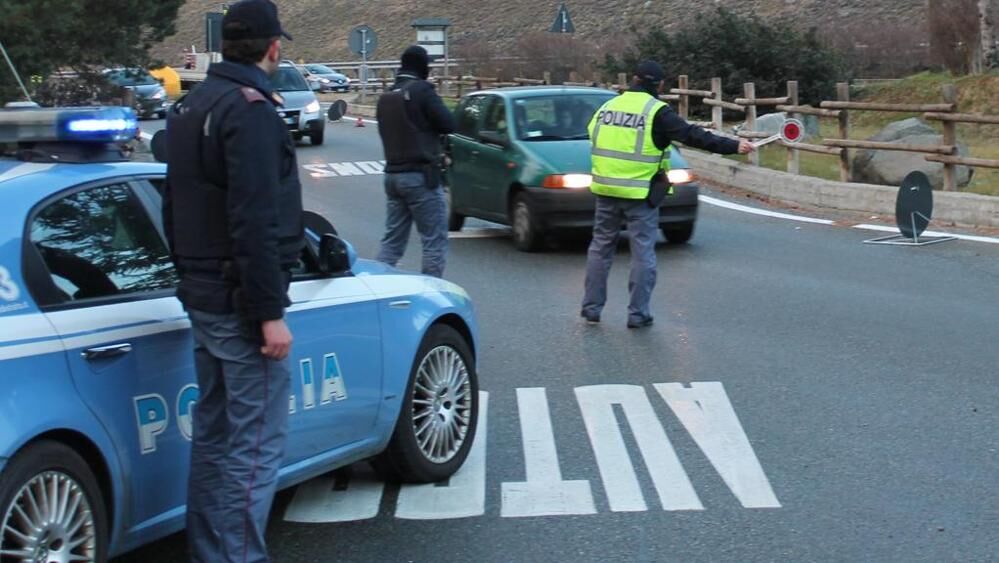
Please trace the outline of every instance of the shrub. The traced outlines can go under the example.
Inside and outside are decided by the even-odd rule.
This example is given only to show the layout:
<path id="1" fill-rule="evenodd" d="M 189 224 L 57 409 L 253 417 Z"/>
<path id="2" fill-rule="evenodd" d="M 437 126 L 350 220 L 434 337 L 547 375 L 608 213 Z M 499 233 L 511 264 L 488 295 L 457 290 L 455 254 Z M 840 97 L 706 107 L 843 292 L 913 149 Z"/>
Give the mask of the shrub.
<path id="1" fill-rule="evenodd" d="M 841 60 L 837 52 L 820 39 L 815 29 L 802 31 L 785 22 L 768 23 L 756 17 L 742 17 L 723 8 L 719 8 L 672 34 L 659 30 L 653 30 L 640 35 L 635 45 L 620 57 L 607 55 L 603 66 L 605 71 L 613 75 L 620 72 L 628 73 L 629 79 L 639 60 L 652 59 L 663 65 L 669 83 L 682 74 L 688 74 L 693 88 L 709 89 L 711 77 L 721 77 L 726 100 L 743 96 L 743 83 L 755 82 L 756 97 L 773 97 L 785 95 L 787 80 L 799 81 L 799 96 L 801 103 L 817 103 L 835 93 L 835 83 L 843 74 Z"/>

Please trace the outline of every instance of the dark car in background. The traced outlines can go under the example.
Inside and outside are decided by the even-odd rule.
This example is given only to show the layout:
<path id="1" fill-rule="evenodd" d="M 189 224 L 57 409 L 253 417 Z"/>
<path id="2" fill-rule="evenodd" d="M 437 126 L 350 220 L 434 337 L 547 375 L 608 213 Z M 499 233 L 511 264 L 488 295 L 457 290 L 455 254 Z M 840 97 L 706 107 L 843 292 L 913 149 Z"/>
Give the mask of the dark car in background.
<path id="1" fill-rule="evenodd" d="M 332 69 L 322 64 L 312 63 L 314 64 L 305 64 L 300 67 L 303 74 L 309 82 L 317 84 L 319 92 L 345 92 L 349 91 L 350 83 L 347 76 Z"/>
<path id="2" fill-rule="evenodd" d="M 460 230 L 467 215 L 512 226 L 514 245 L 525 251 L 538 250 L 547 234 L 559 231 L 584 231 L 592 229 L 596 199 L 589 189 L 592 180 L 588 123 L 599 107 L 616 95 L 612 91 L 597 88 L 540 86 L 495 89 L 466 95 L 455 110 L 457 129 L 449 138 L 448 149 L 451 162 L 446 175 L 449 203 L 449 230 Z M 698 188 L 678 148 L 674 146 L 669 149 L 669 180 L 674 188 L 674 194 L 667 197 L 660 209 L 659 227 L 669 243 L 684 243 L 692 236 L 698 209 Z"/>
<path id="3" fill-rule="evenodd" d="M 163 85 L 155 78 L 145 70 L 137 68 L 118 68 L 105 70 L 104 75 L 112 84 L 134 91 L 134 108 L 140 118 L 165 118 L 169 103 L 167 93 Z"/>

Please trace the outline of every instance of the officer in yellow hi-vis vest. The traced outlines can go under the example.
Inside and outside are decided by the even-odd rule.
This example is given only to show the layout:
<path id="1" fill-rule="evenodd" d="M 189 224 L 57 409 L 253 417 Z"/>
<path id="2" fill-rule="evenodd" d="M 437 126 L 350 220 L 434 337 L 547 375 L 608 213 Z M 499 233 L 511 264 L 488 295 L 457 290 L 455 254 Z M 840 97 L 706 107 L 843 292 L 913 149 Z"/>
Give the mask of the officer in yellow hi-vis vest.
<path id="1" fill-rule="evenodd" d="M 592 241 L 588 251 L 585 287 L 581 316 L 590 324 L 598 323 L 606 300 L 607 280 L 622 224 L 626 223 L 629 234 L 631 252 L 630 295 L 627 326 L 631 328 L 647 327 L 654 323 L 649 304 L 656 279 L 655 243 L 658 235 L 659 206 L 665 194 L 665 180 L 660 172 L 668 169 L 668 150 L 673 141 L 721 154 L 747 153 L 753 150 L 751 143 L 718 136 L 686 122 L 657 97 L 663 85 L 664 73 L 660 65 L 652 61 L 644 61 L 639 64 L 629 90 L 604 104 L 592 118 L 589 125 L 592 163 L 592 191 L 597 197 Z"/>

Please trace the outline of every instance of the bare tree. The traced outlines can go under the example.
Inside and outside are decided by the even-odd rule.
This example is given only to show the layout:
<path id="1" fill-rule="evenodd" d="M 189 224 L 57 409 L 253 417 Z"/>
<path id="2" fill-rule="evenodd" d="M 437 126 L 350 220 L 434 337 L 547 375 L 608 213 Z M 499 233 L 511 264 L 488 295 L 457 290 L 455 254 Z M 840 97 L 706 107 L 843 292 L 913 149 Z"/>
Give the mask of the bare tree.
<path id="1" fill-rule="evenodd" d="M 516 49 L 517 55 L 525 61 L 523 67 L 525 73 L 535 76 L 540 76 L 546 71 L 552 73 L 552 82 L 557 83 L 567 81 L 574 74 L 580 79 L 593 79 L 597 71 L 595 64 L 597 57 L 597 50 L 595 45 L 578 38 L 571 34 L 561 34 L 545 32 L 525 34 L 519 41 Z"/>
<path id="2" fill-rule="evenodd" d="M 982 64 L 980 44 L 981 33 L 978 0 L 929 0 L 927 13 L 931 44 L 931 52 L 937 62 L 955 74 L 965 74 L 981 70 Z"/>
<path id="3" fill-rule="evenodd" d="M 996 33 L 995 23 L 994 0 L 978 0 L 978 9 L 980 36 L 980 59 L 982 69 L 992 68 L 999 65 L 999 58 L 997 58 Z"/>

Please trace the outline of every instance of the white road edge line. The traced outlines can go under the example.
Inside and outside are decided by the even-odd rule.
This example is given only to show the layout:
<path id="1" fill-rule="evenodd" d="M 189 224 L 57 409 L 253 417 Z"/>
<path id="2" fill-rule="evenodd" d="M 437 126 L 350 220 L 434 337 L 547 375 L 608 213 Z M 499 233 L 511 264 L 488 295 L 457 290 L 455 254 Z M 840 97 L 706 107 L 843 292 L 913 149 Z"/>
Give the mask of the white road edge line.
<path id="1" fill-rule="evenodd" d="M 703 195 L 699 195 L 699 200 L 712 205 L 747 213 L 795 221 L 818 224 L 833 225 L 836 221 L 794 215 L 766 210 L 733 203 Z M 999 244 L 999 238 L 971 235 L 956 234 L 937 231 L 924 231 L 925 236 L 952 236 L 958 239 L 977 242 Z M 899 233 L 897 228 L 883 225 L 859 224 L 851 228 L 890 233 Z"/>
<path id="2" fill-rule="evenodd" d="M 823 219 L 800 216 L 766 210 L 729 202 L 704 195 L 699 195 L 699 201 L 720 207 L 747 213 L 788 220 L 810 223 L 828 225 L 833 225 L 835 221 Z"/>

